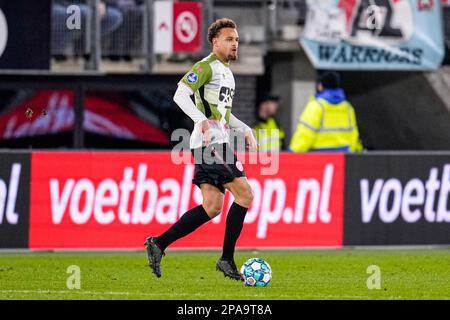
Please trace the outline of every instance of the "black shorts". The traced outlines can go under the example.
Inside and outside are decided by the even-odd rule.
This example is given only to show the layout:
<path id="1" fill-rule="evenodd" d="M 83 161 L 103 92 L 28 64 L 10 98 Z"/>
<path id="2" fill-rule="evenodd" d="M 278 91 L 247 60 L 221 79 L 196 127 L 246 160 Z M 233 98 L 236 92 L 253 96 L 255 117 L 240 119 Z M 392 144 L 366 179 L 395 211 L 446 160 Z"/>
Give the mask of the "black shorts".
<path id="1" fill-rule="evenodd" d="M 195 185 L 199 186 L 204 183 L 210 184 L 218 188 L 223 193 L 226 191 L 223 185 L 232 181 L 236 178 L 245 176 L 242 164 L 237 158 L 234 152 L 227 143 L 222 144 L 210 144 L 209 146 L 191 150 L 194 157 L 195 167 L 194 177 L 192 181 Z"/>

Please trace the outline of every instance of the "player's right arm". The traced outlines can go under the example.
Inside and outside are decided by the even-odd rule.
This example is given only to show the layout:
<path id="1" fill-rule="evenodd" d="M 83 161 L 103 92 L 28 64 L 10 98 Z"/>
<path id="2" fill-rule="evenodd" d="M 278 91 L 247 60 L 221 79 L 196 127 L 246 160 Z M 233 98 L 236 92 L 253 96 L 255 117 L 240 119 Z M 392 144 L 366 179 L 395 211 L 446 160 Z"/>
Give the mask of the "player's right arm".
<path id="1" fill-rule="evenodd" d="M 207 146 L 211 140 L 207 118 L 196 106 L 192 100 L 191 95 L 207 82 L 209 82 L 212 76 L 212 71 L 209 63 L 201 61 L 193 66 L 183 77 L 178 84 L 178 87 L 173 98 L 175 102 L 183 111 L 186 114 L 194 121 L 194 125 L 201 125 L 201 130 L 203 134 L 203 140 Z"/>

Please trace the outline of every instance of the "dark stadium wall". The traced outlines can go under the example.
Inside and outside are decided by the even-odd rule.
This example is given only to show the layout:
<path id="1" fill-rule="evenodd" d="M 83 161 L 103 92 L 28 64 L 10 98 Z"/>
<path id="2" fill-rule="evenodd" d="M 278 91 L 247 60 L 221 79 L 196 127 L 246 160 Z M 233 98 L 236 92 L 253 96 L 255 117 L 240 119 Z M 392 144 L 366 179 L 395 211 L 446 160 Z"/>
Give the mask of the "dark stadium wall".
<path id="1" fill-rule="evenodd" d="M 247 124 L 251 125 L 256 121 L 255 113 L 255 109 L 257 89 L 257 77 L 253 76 L 235 75 L 236 87 L 236 93 L 235 97 L 233 101 L 233 107 L 232 111 L 234 115 Z"/>
<path id="2" fill-rule="evenodd" d="M 348 98 L 355 108 L 359 127 L 364 146 L 368 150 L 450 150 L 450 112 L 423 72 L 367 71 L 341 71 L 342 81 Z M 314 85 L 316 78 L 316 71 L 304 52 L 270 52 L 266 62 L 266 69 L 271 75 L 271 91 L 281 96 L 282 112 L 279 112 L 278 119 L 286 134 L 286 138 L 289 142 L 298 122 L 298 117 L 303 110 L 309 96 L 314 93 Z"/>
<path id="3" fill-rule="evenodd" d="M 393 72 L 341 72 L 343 84 L 349 99 L 355 108 L 364 146 L 369 150 L 450 150 L 450 112 L 426 79 L 423 73 L 417 72 Z"/>
<path id="4" fill-rule="evenodd" d="M 278 52 L 269 54 L 267 61 L 267 69 L 271 74 L 271 93 L 280 96 L 280 110 L 277 115 L 277 119 L 280 125 L 287 134 L 287 141 L 290 141 L 291 124 L 292 110 L 292 82 L 295 76 L 294 68 L 295 60 L 295 56 L 291 53 L 281 53 Z"/>
<path id="5" fill-rule="evenodd" d="M 298 124 L 298 118 L 307 103 L 309 98 L 314 92 L 314 84 L 316 77 L 316 72 L 305 53 L 294 47 L 291 51 L 285 52 L 273 51 L 269 53 L 266 59 L 266 69 L 270 76 L 270 93 L 280 96 L 280 108 L 277 117 L 279 124 L 285 132 L 285 143 L 289 143 Z"/>
<path id="6" fill-rule="evenodd" d="M 7 39 L 5 50 L 0 56 L 0 69 L 13 70 L 48 70 L 50 58 L 50 33 L 51 25 L 50 21 L 51 5 L 51 0 L 32 1 L 26 0 L 7 1 L 5 0 L 0 0 L 1 11 L 4 15 L 7 23 L 6 33 Z M 26 50 L 21 49 L 26 47 Z"/>

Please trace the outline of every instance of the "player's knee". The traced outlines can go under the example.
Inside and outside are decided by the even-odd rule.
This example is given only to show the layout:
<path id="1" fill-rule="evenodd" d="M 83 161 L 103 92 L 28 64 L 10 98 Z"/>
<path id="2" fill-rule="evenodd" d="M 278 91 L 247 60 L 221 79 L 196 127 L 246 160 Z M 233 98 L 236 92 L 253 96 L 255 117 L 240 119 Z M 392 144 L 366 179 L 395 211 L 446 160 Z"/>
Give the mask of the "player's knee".
<path id="1" fill-rule="evenodd" d="M 214 201 L 208 200 L 210 201 L 204 201 L 203 206 L 208 215 L 211 219 L 215 217 L 221 213 L 222 207 L 222 201 L 218 200 Z"/>
<path id="2" fill-rule="evenodd" d="M 251 205 L 254 197 L 253 192 L 250 187 L 240 194 L 239 199 L 239 204 L 247 208 L 249 208 Z"/>

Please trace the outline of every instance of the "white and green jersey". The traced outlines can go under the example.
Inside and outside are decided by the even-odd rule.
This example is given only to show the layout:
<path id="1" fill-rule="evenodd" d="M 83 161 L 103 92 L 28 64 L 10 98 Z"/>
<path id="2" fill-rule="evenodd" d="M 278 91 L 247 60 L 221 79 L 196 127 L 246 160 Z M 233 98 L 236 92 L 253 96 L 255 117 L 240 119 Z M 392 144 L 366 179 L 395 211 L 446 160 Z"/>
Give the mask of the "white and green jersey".
<path id="1" fill-rule="evenodd" d="M 212 135 L 211 136 L 211 143 L 225 143 L 229 142 L 229 136 L 228 132 L 233 99 L 235 92 L 235 82 L 233 74 L 228 63 L 224 63 L 213 53 L 195 64 L 185 75 L 180 81 L 190 87 L 194 93 L 196 106 L 206 117 L 209 121 Z M 202 135 L 200 126 L 195 126 L 194 130 L 191 137 L 191 148 L 197 148 L 202 146 Z"/>

